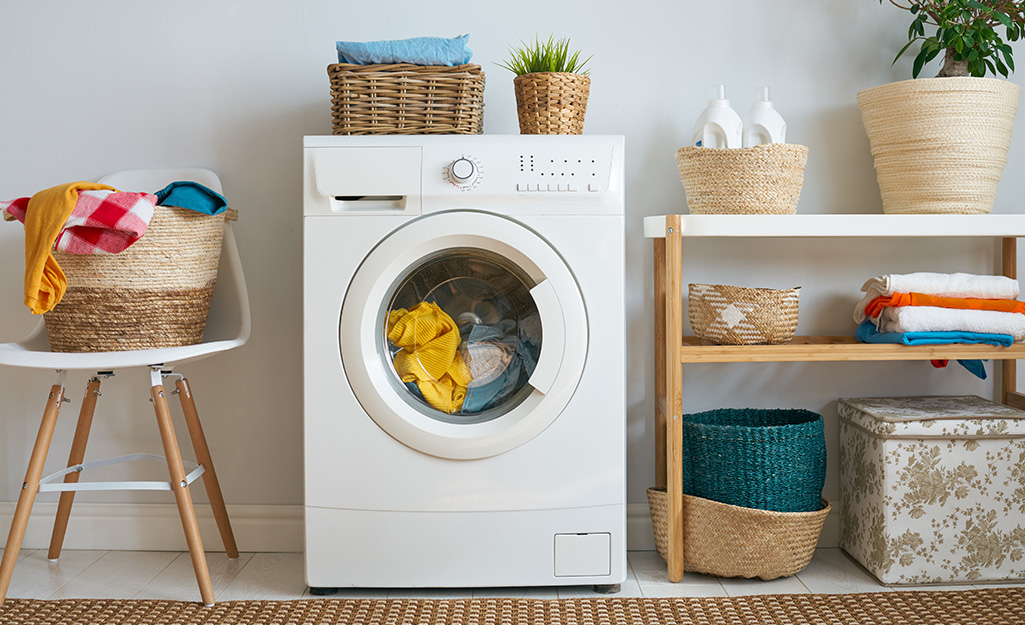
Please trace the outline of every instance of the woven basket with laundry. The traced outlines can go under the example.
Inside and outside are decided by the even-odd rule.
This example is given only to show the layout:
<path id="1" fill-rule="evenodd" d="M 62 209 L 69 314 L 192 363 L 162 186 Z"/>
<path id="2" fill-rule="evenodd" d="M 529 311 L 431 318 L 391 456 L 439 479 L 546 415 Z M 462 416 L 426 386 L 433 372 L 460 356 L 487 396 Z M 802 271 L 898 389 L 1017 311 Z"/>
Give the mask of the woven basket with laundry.
<path id="1" fill-rule="evenodd" d="M 192 345 L 201 342 L 216 280 L 225 218 L 237 219 L 234 209 L 213 216 L 177 207 L 157 206 L 145 235 L 128 249 L 118 254 L 70 254 L 54 251 L 54 255 L 67 277 L 67 290 L 55 308 L 43 315 L 52 350 L 63 352 L 123 351 Z"/>

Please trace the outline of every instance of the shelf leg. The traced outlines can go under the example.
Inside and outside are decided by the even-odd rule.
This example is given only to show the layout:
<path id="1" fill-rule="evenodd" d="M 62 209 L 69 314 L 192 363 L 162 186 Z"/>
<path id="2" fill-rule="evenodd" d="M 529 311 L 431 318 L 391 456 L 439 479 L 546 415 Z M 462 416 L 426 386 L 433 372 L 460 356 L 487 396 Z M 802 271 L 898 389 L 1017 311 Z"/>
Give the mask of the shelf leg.
<path id="1" fill-rule="evenodd" d="M 666 362 L 667 355 L 666 346 L 666 260 L 665 246 L 666 242 L 664 238 L 654 238 L 654 274 L 655 382 L 655 464 L 656 488 L 666 488 L 666 461 L 667 457 L 666 444 Z"/>
<path id="2" fill-rule="evenodd" d="M 1002 360 L 1001 375 L 1001 386 L 999 394 L 1000 401 L 1005 405 L 1020 404 L 1016 391 L 1016 359 Z M 1003 275 L 1013 279 L 1017 279 L 1017 238 L 1002 238 L 1001 269 Z"/>
<path id="3" fill-rule="evenodd" d="M 681 358 L 682 336 L 682 250 L 681 221 L 679 215 L 667 215 L 666 220 L 666 230 L 664 255 L 665 313 L 665 386 L 666 390 L 665 429 L 666 443 L 665 448 L 667 501 L 668 543 L 667 563 L 669 580 L 673 582 L 681 581 L 684 574 L 684 536 L 682 498 L 683 494 L 682 473 L 682 452 L 683 436 L 681 415 L 683 411 L 682 398 L 682 362 Z"/>

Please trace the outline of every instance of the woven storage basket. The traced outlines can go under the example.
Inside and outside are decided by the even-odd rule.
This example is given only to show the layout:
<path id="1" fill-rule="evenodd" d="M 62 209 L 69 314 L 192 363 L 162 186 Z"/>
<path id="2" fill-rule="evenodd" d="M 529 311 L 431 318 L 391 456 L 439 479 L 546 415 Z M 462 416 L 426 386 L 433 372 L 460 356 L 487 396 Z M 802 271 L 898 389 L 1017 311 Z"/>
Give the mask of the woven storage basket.
<path id="1" fill-rule="evenodd" d="M 814 412 L 798 409 L 718 409 L 705 412 L 683 415 L 683 481 L 685 493 L 737 506 L 782 512 L 810 512 L 818 509 L 825 478 L 826 458 L 822 416 Z"/>
<path id="2" fill-rule="evenodd" d="M 676 154 L 676 160 L 687 199 L 690 214 L 795 214 L 804 180 L 804 170 L 808 155 L 808 147 L 792 144 L 764 144 L 748 148 L 709 148 L 693 146 L 681 147 Z"/>
<path id="3" fill-rule="evenodd" d="M 332 64 L 327 69 L 331 84 L 332 100 L 333 134 L 339 135 L 420 134 L 481 134 L 483 130 L 483 100 L 485 77 L 479 65 L 437 66 L 423 66 L 407 64 L 370 65 Z"/>
<path id="4" fill-rule="evenodd" d="M 869 138 L 885 213 L 912 214 L 944 213 L 985 214 L 992 210 L 998 185 L 1006 162 L 1021 87 L 1006 80 L 968 77 L 948 77 L 902 81 L 862 90 L 857 97 L 865 128 Z"/>
<path id="5" fill-rule="evenodd" d="M 799 298 L 801 287 L 783 290 L 739 287 L 726 285 L 689 284 L 688 309 L 690 322 L 695 333 L 703 341 L 715 344 L 745 345 L 754 344 L 780 344 L 791 340 L 796 331 L 798 320 Z"/>
<path id="6" fill-rule="evenodd" d="M 212 216 L 181 208 L 157 206 L 145 235 L 124 252 L 105 255 L 81 255 L 52 252 L 67 278 L 67 290 L 56 307 L 43 316 L 52 351 L 59 352 L 125 351 L 190 345 L 201 343 L 216 279 L 226 213 Z"/>
<path id="7" fill-rule="evenodd" d="M 589 92 L 590 78 L 584 75 L 566 72 L 536 72 L 517 76 L 514 80 L 514 87 L 517 104 L 520 134 L 582 134 Z"/>
<path id="8" fill-rule="evenodd" d="M 759 578 L 767 580 L 790 576 L 804 569 L 812 559 L 824 521 L 831 509 L 830 503 L 822 498 L 819 509 L 813 512 L 787 513 L 759 510 L 729 505 L 698 497 L 683 495 L 684 555 L 685 570 L 723 577 Z M 665 559 L 668 548 L 668 499 L 665 489 L 648 488 L 647 493 L 657 552 Z"/>

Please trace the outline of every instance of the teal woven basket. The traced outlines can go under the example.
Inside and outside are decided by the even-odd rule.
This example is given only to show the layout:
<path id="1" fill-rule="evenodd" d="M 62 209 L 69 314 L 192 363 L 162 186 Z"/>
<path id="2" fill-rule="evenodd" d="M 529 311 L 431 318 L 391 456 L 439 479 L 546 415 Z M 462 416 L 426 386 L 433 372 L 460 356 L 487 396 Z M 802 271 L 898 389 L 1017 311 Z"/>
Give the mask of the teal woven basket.
<path id="1" fill-rule="evenodd" d="M 812 512 L 820 508 L 826 465 L 826 456 L 822 416 L 814 412 L 798 409 L 720 409 L 699 413 L 683 415 L 683 481 L 685 493 L 737 506 L 783 512 Z"/>

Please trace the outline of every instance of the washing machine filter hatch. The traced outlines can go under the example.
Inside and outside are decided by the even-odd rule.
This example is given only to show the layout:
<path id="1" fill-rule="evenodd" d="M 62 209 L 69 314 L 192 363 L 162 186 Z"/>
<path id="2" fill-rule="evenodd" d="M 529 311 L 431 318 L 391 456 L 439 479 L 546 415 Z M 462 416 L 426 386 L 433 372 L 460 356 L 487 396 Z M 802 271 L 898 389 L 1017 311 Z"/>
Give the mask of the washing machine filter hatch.
<path id="1" fill-rule="evenodd" d="M 494 420 L 516 407 L 532 392 L 527 383 L 536 366 L 541 347 L 542 333 L 540 315 L 529 290 L 537 284 L 520 268 L 499 254 L 476 248 L 456 248 L 439 251 L 413 265 L 398 281 L 387 306 L 381 352 L 387 360 L 393 386 L 408 403 L 432 419 L 449 423 L 472 424 Z"/>

